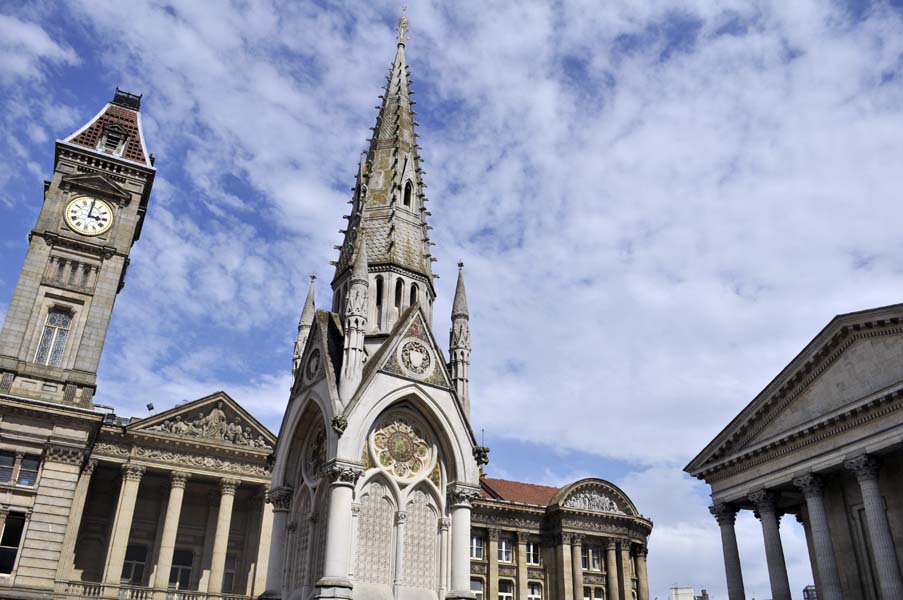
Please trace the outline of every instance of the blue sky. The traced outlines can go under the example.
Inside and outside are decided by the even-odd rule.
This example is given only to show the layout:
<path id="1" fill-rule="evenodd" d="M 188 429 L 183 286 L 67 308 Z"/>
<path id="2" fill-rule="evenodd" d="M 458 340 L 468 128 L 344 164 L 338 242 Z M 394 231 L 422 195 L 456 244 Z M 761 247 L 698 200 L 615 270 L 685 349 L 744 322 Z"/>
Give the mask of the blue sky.
<path id="1" fill-rule="evenodd" d="M 663 597 L 674 582 L 708 588 L 714 598 L 725 597 L 717 526 L 707 513 L 707 489 L 682 475 L 679 469 L 721 429 L 834 314 L 897 302 L 903 289 L 899 158 L 903 153 L 903 25 L 900 2 L 560 2 L 417 2 L 408 9 L 413 32 L 407 53 L 413 76 L 438 264 L 437 337 L 445 340 L 456 261 L 465 260 L 473 333 L 473 421 L 493 450 L 489 474 L 558 485 L 588 474 L 621 484 L 656 525 L 649 556 L 653 593 Z M 142 238 L 135 246 L 125 289 L 119 296 L 101 368 L 98 402 L 115 405 L 121 414 L 144 415 L 147 401 L 161 409 L 223 388 L 275 430 L 287 398 L 294 331 L 310 272 L 319 275 L 318 306 L 328 306 L 330 273 L 359 154 L 365 147 L 392 50 L 399 3 L 155 2 L 104 3 L 80 0 L 67 3 L 5 2 L 0 11 L 0 185 L 0 316 L 9 300 L 40 205 L 41 182 L 51 174 L 54 139 L 65 137 L 94 115 L 117 87 L 144 94 L 142 109 L 148 148 L 157 155 L 158 176 Z M 749 597 L 769 595 L 758 522 L 745 515 L 738 523 Z M 800 527 L 787 518 L 782 529 L 794 591 L 811 581 Z"/>

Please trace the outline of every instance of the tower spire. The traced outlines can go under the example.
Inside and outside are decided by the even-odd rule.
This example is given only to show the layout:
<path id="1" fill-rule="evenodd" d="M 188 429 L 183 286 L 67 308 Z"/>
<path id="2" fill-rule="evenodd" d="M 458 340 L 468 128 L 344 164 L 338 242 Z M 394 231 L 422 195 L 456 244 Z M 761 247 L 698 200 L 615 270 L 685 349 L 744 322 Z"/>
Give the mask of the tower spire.
<path id="1" fill-rule="evenodd" d="M 411 82 L 405 56 L 405 43 L 409 34 L 407 17 L 403 14 L 398 24 L 398 43 L 366 154 L 359 167 L 347 229 L 342 231 L 344 237 L 332 284 L 335 296 L 334 306 L 340 306 L 346 292 L 351 274 L 353 252 L 359 238 L 366 240 L 370 271 L 378 274 L 372 282 L 374 295 L 379 303 L 377 317 L 370 324 L 370 332 L 387 333 L 403 310 L 417 301 L 423 306 L 428 319 L 435 294 L 430 246 L 425 194 L 414 117 Z"/>
<path id="2" fill-rule="evenodd" d="M 463 273 L 463 262 L 459 261 L 458 266 L 459 270 L 451 317 L 452 321 L 450 332 L 449 352 L 450 358 L 450 369 L 456 392 L 464 413 L 469 417 L 470 413 L 469 382 L 469 372 L 471 345 L 469 323 L 469 317 Z"/>
<path id="3" fill-rule="evenodd" d="M 310 283 L 307 295 L 298 324 L 298 331 L 294 347 L 293 358 L 293 368 L 292 373 L 294 378 L 300 366 L 303 352 L 310 330 L 312 326 L 315 313 L 315 287 L 316 275 L 312 274 L 310 277 Z"/>

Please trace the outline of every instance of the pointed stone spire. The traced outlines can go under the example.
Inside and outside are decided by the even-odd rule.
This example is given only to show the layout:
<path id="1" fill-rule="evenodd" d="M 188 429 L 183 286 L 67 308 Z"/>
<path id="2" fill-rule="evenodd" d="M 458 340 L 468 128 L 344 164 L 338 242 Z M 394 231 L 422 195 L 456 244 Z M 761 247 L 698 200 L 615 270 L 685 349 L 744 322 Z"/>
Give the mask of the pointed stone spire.
<path id="1" fill-rule="evenodd" d="M 409 306 L 414 288 L 422 306 L 430 307 L 435 297 L 433 280 L 431 247 L 424 189 L 414 117 L 411 83 L 405 57 L 405 38 L 408 21 L 404 18 L 399 24 L 400 37 L 393 63 L 391 67 L 368 149 L 359 167 L 347 228 L 340 231 L 344 237 L 332 285 L 337 306 L 345 295 L 351 274 L 353 252 L 360 238 L 366 240 L 370 269 L 384 274 L 373 283 L 385 288 L 373 291 L 376 297 L 387 302 L 381 307 L 386 318 L 378 318 L 371 325 L 374 332 L 388 333 L 392 323 L 391 314 L 399 280 L 403 290 L 403 300 L 398 308 L 399 313 Z"/>
<path id="2" fill-rule="evenodd" d="M 363 239 L 358 243 L 344 307 L 344 342 L 342 371 L 339 386 L 339 396 L 346 403 L 354 394 L 362 378 L 365 336 L 369 303 L 369 283 L 367 246 Z"/>
<path id="3" fill-rule="evenodd" d="M 298 331 L 294 347 L 293 358 L 293 368 L 292 372 L 294 378 L 301 364 L 302 355 L 311 328 L 313 323 L 315 312 L 315 287 L 316 275 L 311 274 L 310 277 L 310 283 L 307 295 L 298 324 Z"/>
<path id="4" fill-rule="evenodd" d="M 469 419 L 470 413 L 469 382 L 469 373 L 471 346 L 469 323 L 469 316 L 463 274 L 463 262 L 458 262 L 459 269 L 456 289 L 452 311 L 452 323 L 450 334 L 449 354 L 450 358 L 450 369 L 457 396 L 461 404 L 463 412 Z"/>

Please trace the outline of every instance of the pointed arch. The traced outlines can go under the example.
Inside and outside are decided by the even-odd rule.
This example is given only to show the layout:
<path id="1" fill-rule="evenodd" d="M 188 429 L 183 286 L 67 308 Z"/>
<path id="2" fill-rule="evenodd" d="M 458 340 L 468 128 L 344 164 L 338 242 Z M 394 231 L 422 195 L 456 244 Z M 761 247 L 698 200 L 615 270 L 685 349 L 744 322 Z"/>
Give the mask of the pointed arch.
<path id="1" fill-rule="evenodd" d="M 324 408 L 324 403 L 317 393 L 311 390 L 306 398 L 302 397 L 291 400 L 284 419 L 276 449 L 276 457 L 273 470 L 271 487 L 287 486 L 294 488 L 298 487 L 304 479 L 301 468 L 304 460 L 305 444 L 309 439 L 313 430 L 325 431 L 325 442 L 327 450 L 335 444 L 332 432 L 326 427 L 327 419 L 331 417 Z"/>
<path id="2" fill-rule="evenodd" d="M 439 575 L 439 545 L 440 541 L 438 525 L 441 509 L 431 491 L 425 486 L 417 486 L 408 497 L 405 509 L 407 515 L 404 533 L 404 564 L 402 570 L 402 578 L 406 585 L 414 588 L 436 589 Z"/>
<path id="3" fill-rule="evenodd" d="M 401 312 L 403 308 L 404 284 L 404 280 L 402 278 L 398 278 L 396 281 L 394 302 L 394 306 L 396 310 L 397 316 L 400 316 Z"/>
<path id="4" fill-rule="evenodd" d="M 416 283 L 412 283 L 410 287 L 410 299 L 409 306 L 415 305 L 419 300 L 419 288 Z"/>
<path id="5" fill-rule="evenodd" d="M 310 510 L 313 499 L 313 492 L 305 483 L 296 490 L 291 506 L 291 515 L 288 525 L 288 533 L 285 551 L 285 556 L 283 580 L 290 595 L 294 595 L 301 590 L 308 582 L 309 565 L 311 561 L 310 544 L 311 523 L 310 518 Z"/>
<path id="6" fill-rule="evenodd" d="M 355 555 L 355 577 L 358 582 L 379 586 L 385 586 L 384 592 L 388 592 L 393 582 L 394 576 L 395 515 L 398 509 L 398 498 L 390 480 L 380 473 L 368 479 L 361 490 L 357 512 Z"/>
<path id="7" fill-rule="evenodd" d="M 381 275 L 377 275 L 375 279 L 376 291 L 375 297 L 376 315 L 376 321 L 377 329 L 381 330 L 383 328 L 384 312 L 384 280 Z"/>
<path id="8" fill-rule="evenodd" d="M 405 185 L 404 189 L 403 200 L 403 205 L 408 208 L 413 208 L 413 186 L 412 181 L 408 180 Z"/>

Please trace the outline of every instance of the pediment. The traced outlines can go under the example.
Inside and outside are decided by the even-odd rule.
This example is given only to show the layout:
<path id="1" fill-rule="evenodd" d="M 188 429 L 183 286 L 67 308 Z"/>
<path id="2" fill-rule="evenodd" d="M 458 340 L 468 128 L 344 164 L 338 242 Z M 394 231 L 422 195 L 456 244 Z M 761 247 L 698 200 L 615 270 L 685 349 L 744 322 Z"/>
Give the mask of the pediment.
<path id="1" fill-rule="evenodd" d="M 90 174 L 74 175 L 67 175 L 62 178 L 62 183 L 77 189 L 95 193 L 114 198 L 122 204 L 129 202 L 132 196 L 129 192 L 103 175 L 95 173 Z"/>
<path id="2" fill-rule="evenodd" d="M 561 508 L 588 512 L 605 513 L 616 515 L 638 516 L 638 512 L 633 503 L 622 490 L 613 484 L 604 480 L 593 478 L 588 478 L 576 482 L 560 490 L 552 500 L 552 504 L 556 504 Z"/>
<path id="3" fill-rule="evenodd" d="M 165 437 L 171 437 L 186 441 L 201 443 L 209 443 L 265 451 L 272 451 L 276 441 L 276 437 L 229 396 L 223 392 L 218 392 L 209 396 L 183 404 L 154 416 L 131 423 L 127 426 L 127 431 Z"/>
<path id="4" fill-rule="evenodd" d="M 386 373 L 444 388 L 451 388 L 450 379 L 447 371 L 444 357 L 436 342 L 419 306 L 415 305 L 408 310 L 407 318 L 402 320 L 403 326 L 395 329 L 384 345 L 385 352 L 381 355 L 379 370 Z"/>

